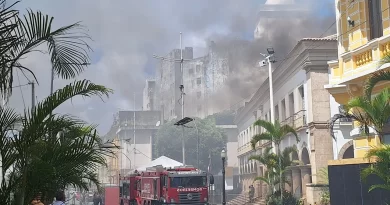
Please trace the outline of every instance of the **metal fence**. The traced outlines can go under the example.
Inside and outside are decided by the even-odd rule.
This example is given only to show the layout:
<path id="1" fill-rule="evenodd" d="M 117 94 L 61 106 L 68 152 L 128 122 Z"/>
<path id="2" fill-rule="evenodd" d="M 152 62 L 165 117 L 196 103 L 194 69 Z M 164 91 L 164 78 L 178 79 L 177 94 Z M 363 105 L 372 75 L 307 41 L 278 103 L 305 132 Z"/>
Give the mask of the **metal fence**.
<path id="1" fill-rule="evenodd" d="M 329 184 L 329 188 L 331 199 L 331 204 L 338 205 L 384 205 L 390 201 L 390 192 L 382 189 L 378 189 L 368 192 L 370 186 L 374 184 L 383 184 L 383 181 L 377 177 L 372 175 L 368 177 L 367 182 L 363 182 L 361 179 L 361 170 L 371 165 L 367 164 L 353 164 L 351 165 L 334 165 L 328 166 Z"/>

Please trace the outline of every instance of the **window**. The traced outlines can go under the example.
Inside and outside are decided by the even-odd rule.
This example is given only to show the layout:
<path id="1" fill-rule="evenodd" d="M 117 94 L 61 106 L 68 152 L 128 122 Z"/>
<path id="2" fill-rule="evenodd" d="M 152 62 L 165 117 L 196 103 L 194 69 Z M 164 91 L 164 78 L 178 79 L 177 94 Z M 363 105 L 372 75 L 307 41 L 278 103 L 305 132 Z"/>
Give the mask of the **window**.
<path id="1" fill-rule="evenodd" d="M 195 80 L 190 81 L 192 82 L 192 88 L 196 87 L 195 86 Z"/>
<path id="2" fill-rule="evenodd" d="M 170 187 L 175 188 L 179 187 L 188 188 L 194 188 L 207 186 L 207 177 L 205 176 L 187 176 L 185 177 L 174 177 L 170 178 Z"/>
<path id="3" fill-rule="evenodd" d="M 200 85 L 201 83 L 201 78 L 197 78 L 197 85 Z"/>
<path id="4" fill-rule="evenodd" d="M 381 0 L 368 0 L 368 9 L 369 15 L 370 35 L 370 40 L 384 36 L 383 35 L 382 17 Z"/>
<path id="5" fill-rule="evenodd" d="M 289 96 L 289 116 L 293 116 L 295 114 L 294 109 L 295 106 L 294 101 L 294 93 L 291 93 Z"/>
<path id="6" fill-rule="evenodd" d="M 283 122 L 286 118 L 286 106 L 285 99 L 283 99 L 281 103 L 281 119 Z"/>
<path id="7" fill-rule="evenodd" d="M 200 65 L 196 65 L 196 73 L 200 73 Z"/>
<path id="8" fill-rule="evenodd" d="M 304 87 L 302 86 L 301 85 L 298 89 L 299 94 L 299 98 L 300 110 L 298 111 L 305 110 L 304 97 L 305 97 L 304 94 Z"/>
<path id="9" fill-rule="evenodd" d="M 274 120 L 279 120 L 279 106 L 277 105 L 276 104 L 274 112 L 275 114 L 274 118 L 276 119 Z M 273 121 L 272 123 L 274 123 Z"/>
<path id="10" fill-rule="evenodd" d="M 200 91 L 198 92 L 197 93 L 197 98 L 200 99 L 202 94 Z"/>
<path id="11" fill-rule="evenodd" d="M 383 139 L 384 137 L 384 144 L 390 144 L 390 134 L 385 134 L 387 135 L 384 135 Z"/>
<path id="12" fill-rule="evenodd" d="M 189 70 L 189 75 L 192 75 L 194 73 L 194 69 L 192 68 L 190 69 Z"/>

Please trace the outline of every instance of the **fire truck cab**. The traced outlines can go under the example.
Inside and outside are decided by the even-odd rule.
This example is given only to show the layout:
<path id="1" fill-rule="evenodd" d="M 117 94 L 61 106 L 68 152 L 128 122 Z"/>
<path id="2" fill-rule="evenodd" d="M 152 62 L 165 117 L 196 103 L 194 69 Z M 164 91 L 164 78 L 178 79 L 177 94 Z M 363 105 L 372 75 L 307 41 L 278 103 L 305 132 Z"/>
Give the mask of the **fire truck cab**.
<path id="1" fill-rule="evenodd" d="M 154 166 L 139 174 L 140 175 L 126 177 L 121 180 L 121 184 L 123 188 L 123 193 L 121 205 L 176 205 L 180 204 L 197 205 L 208 205 L 208 189 L 210 184 L 214 184 L 214 180 L 213 176 L 204 171 L 202 171 L 191 166 L 185 166 L 169 168 L 165 168 L 161 166 Z"/>

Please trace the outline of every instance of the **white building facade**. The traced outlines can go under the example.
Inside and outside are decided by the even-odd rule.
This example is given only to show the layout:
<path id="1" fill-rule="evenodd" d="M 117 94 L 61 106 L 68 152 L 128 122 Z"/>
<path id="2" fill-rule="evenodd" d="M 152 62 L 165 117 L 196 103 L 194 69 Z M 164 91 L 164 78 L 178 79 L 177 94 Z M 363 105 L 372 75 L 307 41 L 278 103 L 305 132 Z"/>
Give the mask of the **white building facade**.
<path id="1" fill-rule="evenodd" d="M 291 186 L 286 186 L 287 190 L 292 192 L 295 196 L 306 198 L 308 204 L 318 203 L 319 179 L 316 175 L 320 169 L 327 166 L 327 161 L 333 159 L 332 146 L 332 139 L 328 131 L 327 125 L 330 115 L 331 102 L 328 92 L 322 87 L 328 83 L 328 67 L 327 62 L 337 57 L 337 45 L 336 36 L 325 37 L 325 38 L 301 39 L 284 61 L 273 71 L 274 105 L 275 120 L 294 127 L 301 140 L 297 143 L 294 136 L 287 136 L 281 145 L 282 150 L 286 147 L 297 147 L 297 152 L 292 154 L 292 159 L 301 162 L 296 166 L 292 166 L 286 174 L 292 181 Z M 269 83 L 267 78 L 252 98 L 239 112 L 236 119 L 239 131 L 238 138 L 238 153 L 240 172 L 244 191 L 252 184 L 255 177 L 263 174 L 265 168 L 255 161 L 248 161 L 250 156 L 261 153 L 264 147 L 269 146 L 268 142 L 260 142 L 255 150 L 251 149 L 250 141 L 254 135 L 265 131 L 261 128 L 252 126 L 257 119 L 270 120 Z M 265 197 L 267 189 L 265 185 L 258 182 L 255 187 L 258 196 Z"/>

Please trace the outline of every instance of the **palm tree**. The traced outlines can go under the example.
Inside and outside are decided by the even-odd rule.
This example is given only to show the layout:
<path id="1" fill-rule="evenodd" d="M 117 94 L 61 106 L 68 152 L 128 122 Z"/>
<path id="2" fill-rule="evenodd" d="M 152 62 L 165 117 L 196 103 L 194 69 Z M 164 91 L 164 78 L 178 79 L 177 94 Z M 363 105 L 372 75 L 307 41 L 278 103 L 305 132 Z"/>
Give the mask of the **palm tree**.
<path id="1" fill-rule="evenodd" d="M 262 181 L 268 185 L 271 192 L 277 184 L 291 183 L 290 181 L 286 180 L 286 178 L 283 174 L 287 169 L 293 162 L 290 156 L 297 149 L 293 147 L 286 147 L 283 151 L 280 156 L 275 154 L 271 152 L 272 147 L 267 147 L 262 154 L 258 155 L 254 155 L 249 158 L 249 160 L 255 160 L 266 166 L 267 169 L 263 176 L 254 178 L 254 181 Z M 278 160 L 281 159 L 281 163 L 279 165 Z M 282 178 L 276 178 L 282 174 Z"/>
<path id="2" fill-rule="evenodd" d="M 371 99 L 373 89 L 374 89 L 377 84 L 383 81 L 390 81 L 390 71 L 381 70 L 371 74 L 371 76 L 365 81 L 364 86 L 364 93 L 367 98 L 367 99 Z M 390 55 L 383 59 L 382 60 L 382 64 L 386 63 L 390 63 Z"/>
<path id="3" fill-rule="evenodd" d="M 347 118 L 352 119 L 358 122 L 363 130 L 364 130 L 365 134 L 369 135 L 369 128 L 374 129 L 378 135 L 380 139 L 381 143 L 383 143 L 384 129 L 385 125 L 388 124 L 390 117 L 390 88 L 386 88 L 377 95 L 369 98 L 365 95 L 351 99 L 346 106 L 347 109 L 343 110 L 340 114 L 337 114 L 331 118 L 329 126 L 331 135 L 334 138 L 333 128 L 334 124 L 338 119 L 343 118 Z"/>
<path id="4" fill-rule="evenodd" d="M 369 191 L 369 192 L 375 189 L 382 189 L 390 191 L 390 177 L 389 173 L 390 161 L 390 145 L 382 145 L 381 147 L 370 149 L 366 155 L 367 158 L 375 157 L 376 159 L 374 163 L 369 165 L 369 167 L 363 169 L 361 173 L 361 176 L 364 181 L 367 181 L 368 176 L 373 175 L 375 175 L 381 179 L 384 183 L 382 184 L 375 184 L 370 186 Z"/>
<path id="5" fill-rule="evenodd" d="M 278 151 L 279 160 L 279 167 L 281 167 L 282 166 L 280 145 L 283 140 L 287 135 L 291 134 L 295 136 L 297 144 L 299 142 L 299 138 L 294 128 L 288 125 L 283 125 L 278 121 L 276 119 L 275 123 L 272 123 L 268 121 L 262 120 L 258 120 L 253 124 L 256 126 L 263 127 L 265 130 L 265 132 L 256 135 L 252 137 L 251 144 L 252 148 L 255 149 L 256 145 L 259 141 L 265 140 L 273 142 L 276 146 Z M 280 183 L 282 180 L 282 174 L 280 171 L 279 176 Z M 282 183 L 281 182 L 279 187 L 282 191 Z M 283 193 L 281 190 L 281 199 L 282 197 L 282 193 Z"/>
<path id="6" fill-rule="evenodd" d="M 19 199 L 19 204 L 26 204 L 31 191 L 36 190 L 36 186 L 32 183 L 39 178 L 46 178 L 40 185 L 41 191 L 45 191 L 48 196 L 52 196 L 53 192 L 46 191 L 56 184 L 61 187 L 72 184 L 83 188 L 83 179 L 90 179 L 96 182 L 93 173 L 97 164 L 104 164 L 104 158 L 101 156 L 106 152 L 98 147 L 100 142 L 97 138 L 96 133 L 91 133 L 93 127 L 86 127 L 84 122 L 76 118 L 67 115 L 51 114 L 55 109 L 66 101 L 76 96 L 81 96 L 86 97 L 97 96 L 101 98 L 113 92 L 103 86 L 94 84 L 87 80 L 83 80 L 72 83 L 57 91 L 38 104 L 36 107 L 30 110 L 26 110 L 23 116 L 16 114 L 14 110 L 7 108 L 0 108 L 0 124 L 1 128 L 0 145 L 0 152 L 2 160 L 2 182 L 0 188 L 0 200 L 6 204 L 10 201 L 10 194 L 13 193 L 16 195 L 15 199 Z M 58 133 L 62 131 L 64 135 L 59 139 L 51 137 L 54 132 Z"/>
<path id="7" fill-rule="evenodd" d="M 105 165 L 105 160 L 104 156 L 110 153 L 109 150 L 99 148 L 101 143 L 100 138 L 96 135 L 95 126 L 89 126 L 77 125 L 69 127 L 56 138 L 52 140 L 44 140 L 32 148 L 35 152 L 33 153 L 34 159 L 30 164 L 30 169 L 28 173 L 27 195 L 26 198 L 31 199 L 34 193 L 42 192 L 45 200 L 49 200 L 53 198 L 56 190 L 63 189 L 69 185 L 75 186 L 81 190 L 88 190 L 90 181 L 99 187 L 99 183 L 96 173 L 99 165 Z M 59 124 L 66 124 L 67 123 L 60 122 Z"/>
<path id="8" fill-rule="evenodd" d="M 262 181 L 268 185 L 270 191 L 274 190 L 275 184 L 275 177 L 277 176 L 276 172 L 278 161 L 277 155 L 276 155 L 270 151 L 272 151 L 272 147 L 266 147 L 262 154 L 258 155 L 254 155 L 249 158 L 248 160 L 254 160 L 259 162 L 265 166 L 267 168 L 263 176 L 257 177 L 253 180 L 256 181 Z"/>
<path id="9" fill-rule="evenodd" d="M 21 63 L 21 59 L 26 57 L 33 52 L 42 52 L 37 48 L 45 43 L 47 46 L 47 51 L 50 55 L 50 59 L 52 66 L 53 72 L 57 75 L 63 78 L 68 79 L 76 77 L 79 73 L 83 71 L 90 62 L 88 52 L 90 48 L 86 42 L 86 40 L 91 38 L 86 34 L 84 27 L 80 24 L 76 23 L 53 30 L 53 17 L 29 10 L 26 15 L 19 17 L 19 12 L 11 9 L 17 2 L 9 7 L 5 7 L 5 0 L 0 0 L 0 8 L 0 33 L 1 37 L 0 56 L 0 92 L 6 99 L 12 93 L 12 89 L 14 69 L 19 69 L 24 73 L 25 71 L 33 75 L 36 81 L 37 80 L 33 71 Z"/>

